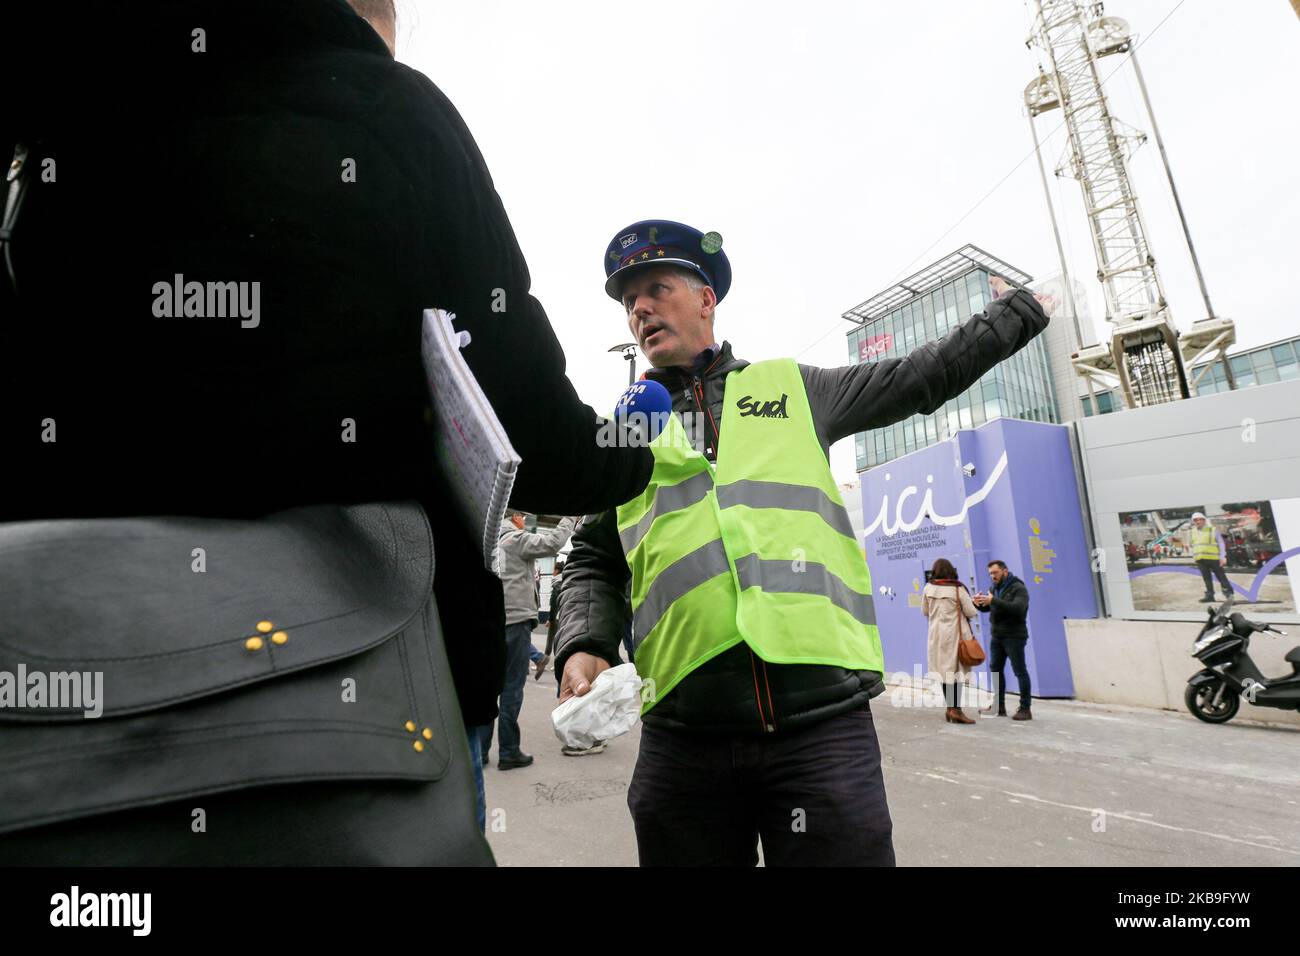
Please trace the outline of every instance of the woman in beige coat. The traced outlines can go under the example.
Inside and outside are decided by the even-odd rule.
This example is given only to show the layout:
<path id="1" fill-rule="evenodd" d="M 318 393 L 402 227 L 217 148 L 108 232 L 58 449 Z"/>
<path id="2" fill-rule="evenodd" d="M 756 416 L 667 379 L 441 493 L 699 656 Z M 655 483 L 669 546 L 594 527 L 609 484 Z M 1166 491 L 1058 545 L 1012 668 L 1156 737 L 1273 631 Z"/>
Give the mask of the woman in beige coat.
<path id="1" fill-rule="evenodd" d="M 950 561 L 941 558 L 934 563 L 931 576 L 922 593 L 922 610 L 928 620 L 928 669 L 941 677 L 946 705 L 945 721 L 962 724 L 974 724 L 974 720 L 966 716 L 961 710 L 960 689 L 969 669 L 961 664 L 958 655 L 958 636 L 973 637 L 969 621 L 979 614 Z"/>

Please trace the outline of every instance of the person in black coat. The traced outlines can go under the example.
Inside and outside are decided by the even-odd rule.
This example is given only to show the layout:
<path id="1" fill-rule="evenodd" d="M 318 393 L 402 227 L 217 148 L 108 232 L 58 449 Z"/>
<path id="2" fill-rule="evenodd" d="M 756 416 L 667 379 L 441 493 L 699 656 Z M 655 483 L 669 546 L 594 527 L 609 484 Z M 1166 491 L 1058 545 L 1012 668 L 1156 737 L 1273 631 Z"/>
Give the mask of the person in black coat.
<path id="1" fill-rule="evenodd" d="M 462 352 L 522 458 L 511 504 L 533 512 L 580 514 L 615 506 L 643 489 L 653 463 L 647 448 L 597 447 L 598 419 L 565 377 L 565 358 L 541 305 L 530 294 L 530 274 L 483 158 L 454 106 L 428 78 L 394 60 L 388 43 L 343 0 L 143 0 L 129 5 L 61 3 L 58 49 L 41 44 L 55 12 L 26 3 L 9 13 L 0 55 L 12 79 L 0 117 L 0 151 L 22 154 L 23 202 L 6 233 L 0 275 L 0 442 L 6 464 L 0 521 L 161 514 L 248 518 L 299 505 L 416 498 L 426 507 L 437 552 L 435 589 L 463 718 L 472 727 L 494 719 L 504 666 L 502 585 L 481 562 L 479 536 L 457 517 L 432 449 L 430 402 L 420 355 L 421 314 L 432 306 L 453 312 L 472 341 Z M 168 316 L 169 296 L 154 290 L 193 281 L 243 283 L 245 312 L 222 317 Z M 57 442 L 41 441 L 46 420 L 56 423 Z"/>
<path id="2" fill-rule="evenodd" d="M 1013 720 L 1031 720 L 1031 682 L 1025 659 L 1025 649 L 1029 635 L 1026 622 L 1029 603 L 1029 595 L 1023 581 L 1011 573 L 1003 560 L 989 562 L 988 571 L 994 585 L 992 591 L 975 595 L 972 600 L 981 611 L 990 614 L 991 633 L 989 667 L 992 674 L 996 675 L 997 716 L 1006 716 L 1004 674 L 1005 663 L 1009 656 L 1019 684 L 1020 704 Z"/>

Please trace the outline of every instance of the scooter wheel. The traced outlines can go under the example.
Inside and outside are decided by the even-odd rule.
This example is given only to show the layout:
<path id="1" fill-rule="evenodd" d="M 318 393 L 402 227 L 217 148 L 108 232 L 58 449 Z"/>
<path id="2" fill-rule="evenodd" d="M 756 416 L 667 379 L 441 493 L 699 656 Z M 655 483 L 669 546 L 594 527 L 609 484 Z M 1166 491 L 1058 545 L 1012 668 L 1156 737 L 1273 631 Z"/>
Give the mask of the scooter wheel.
<path id="1" fill-rule="evenodd" d="M 1219 681 L 1187 686 L 1184 697 L 1187 708 L 1196 717 L 1205 722 L 1216 724 L 1225 723 L 1235 716 L 1239 708 L 1240 701 L 1239 694 L 1231 688 L 1225 688 L 1216 708 L 1214 701 L 1223 682 Z"/>

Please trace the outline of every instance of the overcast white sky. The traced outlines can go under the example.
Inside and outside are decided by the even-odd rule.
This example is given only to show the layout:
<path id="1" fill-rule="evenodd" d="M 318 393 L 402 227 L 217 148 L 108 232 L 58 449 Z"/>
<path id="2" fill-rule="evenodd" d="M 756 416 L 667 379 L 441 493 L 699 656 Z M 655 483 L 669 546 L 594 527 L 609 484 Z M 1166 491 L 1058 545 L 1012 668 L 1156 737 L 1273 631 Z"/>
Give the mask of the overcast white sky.
<path id="1" fill-rule="evenodd" d="M 848 364 L 843 311 L 969 241 L 1039 278 L 1060 272 L 1021 96 L 1042 55 L 1024 46 L 1032 21 L 1021 0 L 930 0 L 926 2 L 666 0 L 650 3 L 400 0 L 399 59 L 430 77 L 457 104 L 486 159 L 530 267 L 534 287 L 567 353 L 569 374 L 585 401 L 606 414 L 626 384 L 626 362 L 605 350 L 629 339 L 622 310 L 603 293 L 602 255 L 614 233 L 639 218 L 668 218 L 721 233 L 735 273 L 732 289 L 718 312 L 717 334 L 748 360 L 791 356 L 821 366 Z M 1178 0 L 1125 0 L 1107 4 L 1106 14 L 1126 18 L 1144 43 L 1138 52 L 1217 314 L 1236 319 L 1239 344 L 1255 345 L 1300 333 L 1296 225 L 1300 220 L 1300 22 L 1286 0 L 1188 0 L 1152 34 Z M 1131 158 L 1131 168 L 1174 320 L 1184 330 L 1205 313 L 1153 138 Z M 1087 283 L 1098 330 L 1102 300 L 1078 183 L 1051 179 L 1073 276 Z M 1105 84 L 1114 114 L 1135 128 L 1150 129 L 1131 68 L 1127 63 Z M 1067 145 L 1058 110 L 1038 119 L 1050 176 Z M 837 480 L 856 479 L 851 439 L 831 451 Z M 1019 168 L 956 229 L 948 229 L 1019 163 Z M 1116 55 L 1104 60 L 1103 76 L 1121 63 Z"/>

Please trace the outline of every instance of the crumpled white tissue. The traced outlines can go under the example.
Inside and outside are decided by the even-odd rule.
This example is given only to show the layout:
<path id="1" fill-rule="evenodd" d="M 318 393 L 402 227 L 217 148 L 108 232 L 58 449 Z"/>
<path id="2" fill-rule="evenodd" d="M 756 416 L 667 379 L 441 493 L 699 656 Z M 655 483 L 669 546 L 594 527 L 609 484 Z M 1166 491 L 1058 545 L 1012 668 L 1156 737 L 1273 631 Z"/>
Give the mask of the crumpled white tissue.
<path id="1" fill-rule="evenodd" d="M 627 732 L 637 723 L 641 706 L 641 680 L 637 674 L 635 665 L 629 663 L 607 669 L 596 676 L 587 695 L 572 697 L 555 708 L 552 714 L 552 720 L 557 738 L 566 746 L 585 749 L 594 745 L 596 740 L 607 740 Z"/>

